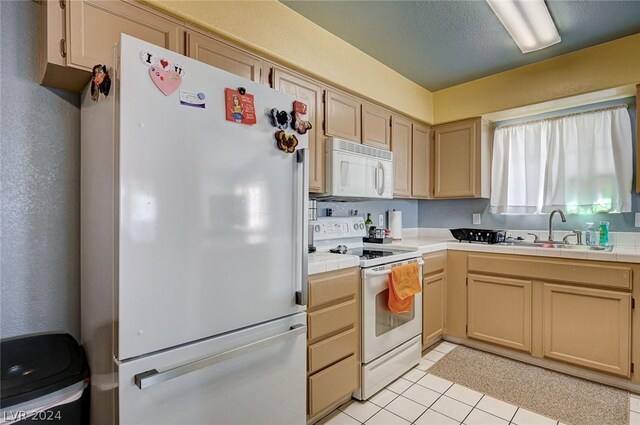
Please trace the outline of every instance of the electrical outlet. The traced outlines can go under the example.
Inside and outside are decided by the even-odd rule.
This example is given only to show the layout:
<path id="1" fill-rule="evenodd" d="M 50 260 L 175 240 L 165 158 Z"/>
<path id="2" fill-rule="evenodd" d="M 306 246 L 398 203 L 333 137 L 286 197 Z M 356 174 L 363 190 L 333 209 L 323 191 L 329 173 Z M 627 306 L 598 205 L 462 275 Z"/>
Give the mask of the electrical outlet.
<path id="1" fill-rule="evenodd" d="M 635 213 L 635 227 L 640 227 L 640 213 Z"/>
<path id="2" fill-rule="evenodd" d="M 477 213 L 474 213 L 473 216 L 473 224 L 476 225 L 480 225 L 481 223 L 481 214 Z"/>
<path id="3" fill-rule="evenodd" d="M 379 214 L 378 227 L 380 228 L 384 228 L 384 216 L 383 214 Z"/>

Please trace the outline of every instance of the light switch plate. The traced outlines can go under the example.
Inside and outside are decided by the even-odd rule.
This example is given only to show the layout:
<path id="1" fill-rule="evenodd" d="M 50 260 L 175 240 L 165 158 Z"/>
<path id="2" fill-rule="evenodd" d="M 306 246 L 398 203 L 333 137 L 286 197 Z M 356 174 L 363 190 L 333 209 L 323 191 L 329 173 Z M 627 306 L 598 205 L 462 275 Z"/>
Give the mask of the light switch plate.
<path id="1" fill-rule="evenodd" d="M 379 214 L 379 218 L 378 225 L 379 228 L 384 228 L 384 216 L 383 214 Z"/>
<path id="2" fill-rule="evenodd" d="M 635 213 L 635 227 L 640 227 L 640 213 Z"/>
<path id="3" fill-rule="evenodd" d="M 473 224 L 476 225 L 480 225 L 481 223 L 481 214 L 477 213 L 474 213 L 473 216 Z"/>

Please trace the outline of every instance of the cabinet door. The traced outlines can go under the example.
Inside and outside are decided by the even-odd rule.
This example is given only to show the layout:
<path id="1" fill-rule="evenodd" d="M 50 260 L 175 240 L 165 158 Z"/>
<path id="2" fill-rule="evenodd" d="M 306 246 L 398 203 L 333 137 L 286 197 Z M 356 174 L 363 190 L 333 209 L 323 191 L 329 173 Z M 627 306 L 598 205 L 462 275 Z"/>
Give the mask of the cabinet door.
<path id="1" fill-rule="evenodd" d="M 361 104 L 359 100 L 348 95 L 336 92 L 331 90 L 326 90 L 325 113 L 325 132 L 327 136 L 333 136 L 358 142 L 361 142 Z"/>
<path id="2" fill-rule="evenodd" d="M 531 353 L 531 299 L 532 285 L 531 281 L 501 278 L 490 276 L 468 275 L 468 336 L 500 345 L 521 350 Z"/>
<path id="3" fill-rule="evenodd" d="M 413 197 L 422 198 L 431 198 L 431 177 L 432 167 L 431 162 L 432 156 L 431 149 L 430 128 L 414 123 L 413 122 L 412 143 L 412 193 Z"/>
<path id="4" fill-rule="evenodd" d="M 422 341 L 424 347 L 441 336 L 444 332 L 445 302 L 445 274 L 442 272 L 431 276 L 425 276 L 423 280 L 423 326 Z"/>
<path id="5" fill-rule="evenodd" d="M 187 34 L 187 56 L 215 67 L 256 82 L 261 82 L 262 62 L 260 58 L 214 39 L 189 30 Z"/>
<path id="6" fill-rule="evenodd" d="M 120 42 L 120 32 L 183 54 L 183 38 L 184 28 L 171 20 L 160 16 L 127 2 L 121 1 L 89 0 L 66 1 L 69 9 L 67 32 L 68 52 L 67 65 L 90 71 L 95 64 L 104 63 L 113 64 L 113 46 Z"/>
<path id="7" fill-rule="evenodd" d="M 627 377 L 630 377 L 631 294 L 622 292 L 544 283 L 543 288 L 543 339 L 544 343 L 543 352 L 546 357 Z"/>
<path id="8" fill-rule="evenodd" d="M 384 109 L 371 104 L 365 103 L 363 106 L 362 117 L 363 115 L 362 132 L 362 143 L 373 147 L 390 150 L 390 140 L 391 114 Z"/>
<path id="9" fill-rule="evenodd" d="M 474 197 L 479 195 L 477 190 L 478 166 L 480 152 L 480 119 L 474 119 L 465 121 L 434 127 L 434 198 Z"/>
<path id="10" fill-rule="evenodd" d="M 393 155 L 394 178 L 393 182 L 394 188 L 394 196 L 405 197 L 411 197 L 412 168 L 411 147 L 412 127 L 410 121 L 397 116 L 393 116 L 392 121 L 392 142 L 391 144 Z"/>
<path id="11" fill-rule="evenodd" d="M 320 121 L 318 114 L 322 112 L 322 90 L 321 86 L 305 78 L 290 73 L 278 68 L 274 68 L 273 73 L 273 88 L 279 91 L 286 93 L 303 102 L 307 105 L 307 118 L 311 123 L 313 127 L 307 132 L 309 144 L 309 192 L 322 193 L 325 191 L 325 140 L 319 125 Z"/>

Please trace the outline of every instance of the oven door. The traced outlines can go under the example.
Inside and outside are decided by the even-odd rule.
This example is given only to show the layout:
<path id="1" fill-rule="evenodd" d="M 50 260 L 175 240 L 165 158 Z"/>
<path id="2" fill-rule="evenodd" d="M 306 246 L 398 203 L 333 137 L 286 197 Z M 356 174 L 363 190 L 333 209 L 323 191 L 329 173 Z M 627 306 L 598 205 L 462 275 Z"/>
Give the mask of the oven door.
<path id="1" fill-rule="evenodd" d="M 363 363 L 367 363 L 416 336 L 422 333 L 422 293 L 415 294 L 412 310 L 406 313 L 396 314 L 391 312 L 388 307 L 389 283 L 389 277 L 392 267 L 416 262 L 420 265 L 419 274 L 420 284 L 422 288 L 422 266 L 424 262 L 420 259 L 412 259 L 362 270 L 363 289 L 362 293 L 363 311 Z"/>

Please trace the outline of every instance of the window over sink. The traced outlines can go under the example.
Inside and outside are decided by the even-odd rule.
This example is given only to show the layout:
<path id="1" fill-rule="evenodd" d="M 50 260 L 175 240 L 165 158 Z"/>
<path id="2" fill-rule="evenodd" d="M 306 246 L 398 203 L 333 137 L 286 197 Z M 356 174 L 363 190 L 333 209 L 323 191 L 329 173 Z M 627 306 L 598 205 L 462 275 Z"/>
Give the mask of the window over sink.
<path id="1" fill-rule="evenodd" d="M 528 122 L 497 127 L 494 132 L 491 189 L 491 213 L 517 213 L 524 214 L 547 213 L 558 207 L 571 214 L 614 213 L 631 211 L 632 161 L 632 142 L 631 123 L 626 104 L 612 107 Z"/>

